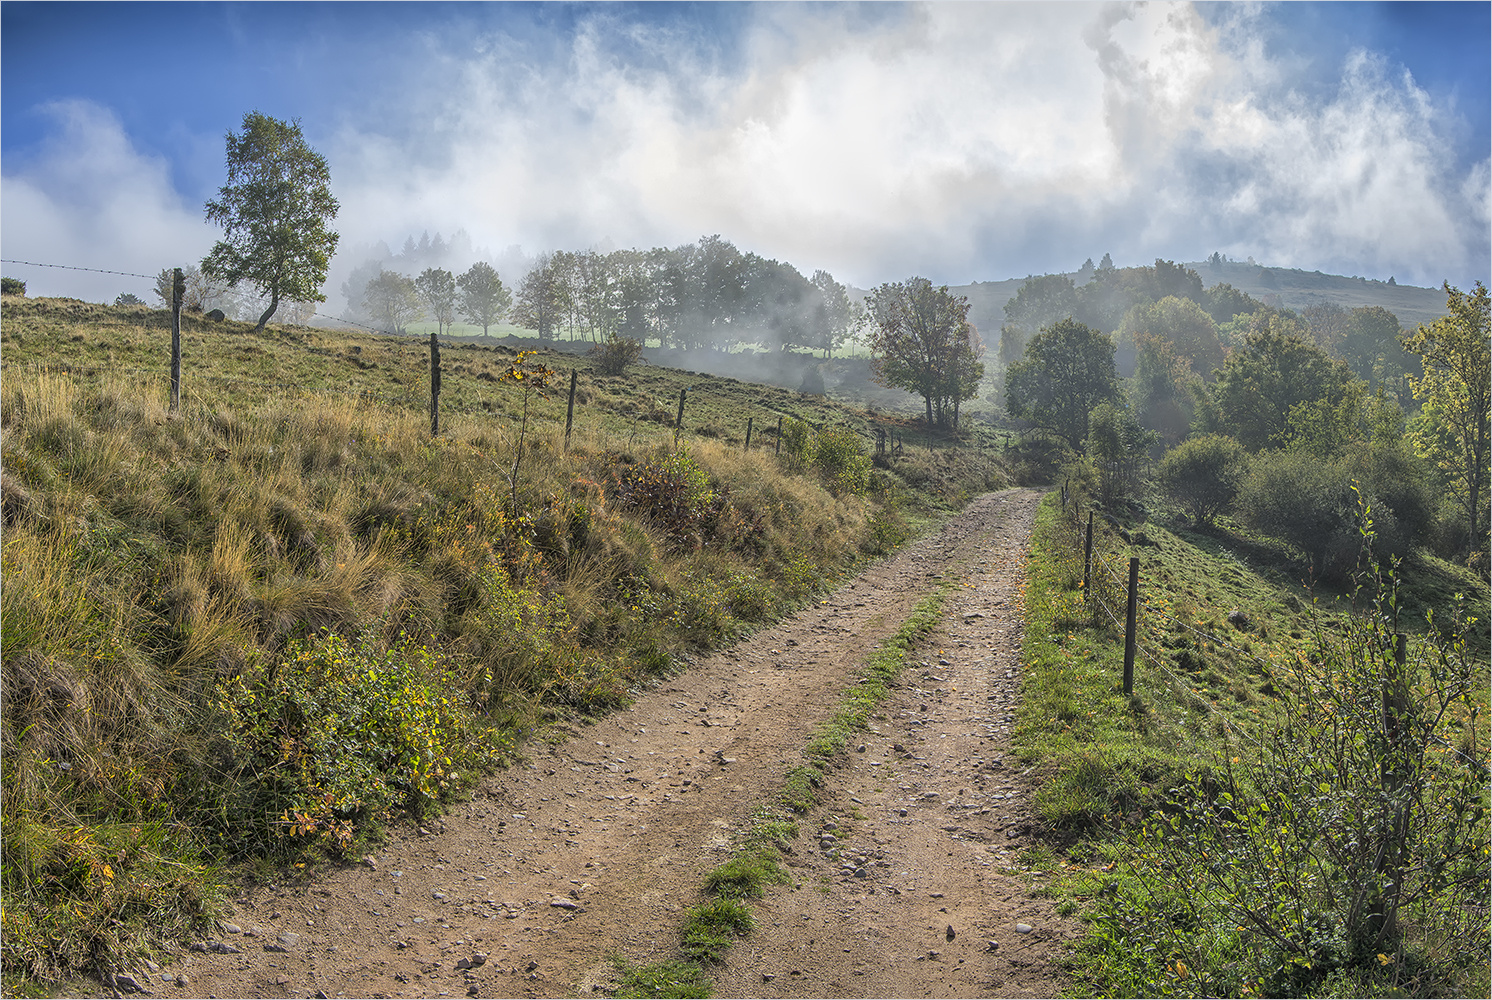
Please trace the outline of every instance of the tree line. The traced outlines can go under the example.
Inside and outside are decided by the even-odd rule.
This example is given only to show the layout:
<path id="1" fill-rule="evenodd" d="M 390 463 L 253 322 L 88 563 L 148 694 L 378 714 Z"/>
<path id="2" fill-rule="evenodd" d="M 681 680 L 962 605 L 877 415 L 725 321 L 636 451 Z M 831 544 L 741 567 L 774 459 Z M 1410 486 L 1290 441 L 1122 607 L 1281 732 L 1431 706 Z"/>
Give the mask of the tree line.
<path id="1" fill-rule="evenodd" d="M 1320 572 L 1341 572 L 1356 550 L 1354 517 L 1359 497 L 1368 502 L 1385 550 L 1401 553 L 1420 543 L 1469 558 L 1486 572 L 1489 440 L 1492 436 L 1492 333 L 1484 284 L 1464 293 L 1446 283 L 1447 316 L 1408 332 L 1385 308 L 1314 305 L 1299 313 L 1266 305 L 1225 284 L 1204 289 L 1196 271 L 1158 260 L 1153 268 L 1097 268 L 1083 287 L 1060 275 L 1029 279 L 1007 305 L 1000 352 L 1003 371 L 999 397 L 1010 417 L 1059 441 L 1096 477 L 1103 498 L 1122 501 L 1138 493 L 1142 470 L 1158 460 L 1157 485 L 1202 523 L 1223 512 L 1302 548 Z"/>
<path id="2" fill-rule="evenodd" d="M 830 353 L 851 338 L 864 321 L 864 311 L 850 301 L 847 289 L 823 269 L 806 278 L 793 265 L 741 250 L 717 234 L 674 248 L 562 251 L 544 254 L 509 289 L 489 262 L 480 261 L 459 277 L 439 267 L 428 267 L 415 276 L 379 265 L 375 273 L 356 273 L 344 288 L 349 301 L 347 318 L 396 333 L 421 318 L 447 323 L 448 297 L 429 289 L 455 287 L 455 309 L 469 321 L 487 330 L 502 320 L 536 331 L 542 341 L 565 339 L 602 343 L 618 337 L 670 348 L 730 351 L 748 347 Z"/>

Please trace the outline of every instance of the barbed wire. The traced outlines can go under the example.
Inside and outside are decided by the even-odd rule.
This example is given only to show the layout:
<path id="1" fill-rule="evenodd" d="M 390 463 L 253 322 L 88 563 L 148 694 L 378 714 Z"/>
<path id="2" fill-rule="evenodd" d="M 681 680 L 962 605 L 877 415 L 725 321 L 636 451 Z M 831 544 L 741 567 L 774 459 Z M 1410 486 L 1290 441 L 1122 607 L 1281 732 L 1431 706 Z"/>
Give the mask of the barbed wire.
<path id="1" fill-rule="evenodd" d="M 77 266 L 36 262 L 13 259 L 0 259 L 0 263 L 18 264 L 22 265 L 109 274 L 142 278 L 152 280 L 159 275 L 148 275 L 125 271 Z"/>

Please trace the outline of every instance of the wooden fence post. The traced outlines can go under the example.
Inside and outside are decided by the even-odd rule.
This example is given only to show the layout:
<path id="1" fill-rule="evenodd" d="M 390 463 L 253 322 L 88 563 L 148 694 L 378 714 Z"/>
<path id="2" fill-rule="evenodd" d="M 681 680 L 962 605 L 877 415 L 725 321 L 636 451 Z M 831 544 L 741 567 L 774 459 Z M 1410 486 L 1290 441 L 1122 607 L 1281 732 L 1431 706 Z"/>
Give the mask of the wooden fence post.
<path id="1" fill-rule="evenodd" d="M 431 437 L 439 436 L 439 399 L 441 384 L 440 357 L 438 339 L 438 333 L 432 332 L 430 338 L 430 370 L 431 390 L 430 417 Z"/>
<path id="2" fill-rule="evenodd" d="M 173 272 L 171 340 L 171 389 L 170 412 L 178 413 L 180 405 L 180 373 L 181 365 L 180 320 L 185 288 L 184 274 L 181 268 L 175 268 Z"/>
<path id="3" fill-rule="evenodd" d="M 748 422 L 743 450 L 749 451 L 753 427 L 754 417 L 748 417 Z"/>
<path id="4" fill-rule="evenodd" d="M 1136 627 L 1139 561 L 1139 557 L 1131 557 L 1129 563 L 1129 587 L 1126 626 L 1124 667 L 1123 674 L 1123 694 L 1130 695 L 1133 691 L 1133 672 L 1136 644 Z"/>
<path id="5" fill-rule="evenodd" d="M 1082 582 L 1082 587 L 1084 599 L 1088 598 L 1091 587 L 1091 569 L 1093 534 L 1093 513 L 1090 509 L 1087 521 L 1084 550 L 1084 568 Z"/>
<path id="6" fill-rule="evenodd" d="M 684 411 L 687 387 L 680 390 L 677 414 L 674 441 L 675 446 L 677 446 L 682 427 L 682 420 Z"/>
<path id="7" fill-rule="evenodd" d="M 577 370 L 572 368 L 569 391 L 565 432 L 565 447 L 568 451 L 570 442 L 578 374 Z"/>

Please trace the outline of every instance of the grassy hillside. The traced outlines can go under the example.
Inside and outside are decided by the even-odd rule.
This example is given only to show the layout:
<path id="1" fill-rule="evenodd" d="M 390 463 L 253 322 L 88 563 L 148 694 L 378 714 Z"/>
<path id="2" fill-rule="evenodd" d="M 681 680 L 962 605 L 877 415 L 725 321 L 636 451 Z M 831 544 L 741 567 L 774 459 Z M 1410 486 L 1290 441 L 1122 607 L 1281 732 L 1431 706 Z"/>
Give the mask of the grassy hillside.
<path id="1" fill-rule="evenodd" d="M 1442 288 L 1427 288 L 1347 276 L 1325 274 L 1321 272 L 1263 266 L 1231 261 L 1216 265 L 1203 261 L 1183 265 L 1197 271 L 1206 286 L 1227 283 L 1257 299 L 1281 307 L 1299 311 L 1316 304 L 1333 303 L 1345 309 L 1380 306 L 1395 314 L 1402 326 L 1409 329 L 1446 315 L 1446 297 Z"/>
<path id="2" fill-rule="evenodd" d="M 1029 573 L 1022 700 L 1016 716 L 1015 749 L 1038 782 L 1036 804 L 1055 835 L 1022 859 L 1031 878 L 1089 923 L 1073 964 L 1084 993 L 1095 996 L 1477 996 L 1487 991 L 1488 702 L 1486 583 L 1465 570 L 1419 553 L 1394 580 L 1367 573 L 1345 587 L 1303 587 L 1304 572 L 1279 543 L 1228 526 L 1199 534 L 1181 517 L 1160 512 L 1119 522 L 1097 517 L 1093 567 L 1084 580 L 1084 529 L 1090 501 L 1074 490 L 1065 508 L 1051 495 L 1039 516 Z M 1133 692 L 1122 691 L 1128 558 L 1140 559 Z M 1402 713 L 1388 716 L 1394 675 L 1403 677 Z M 1404 666 L 1395 667 L 1395 630 L 1406 633 Z M 1397 906 L 1392 920 L 1373 920 L 1374 906 Z"/>
<path id="3" fill-rule="evenodd" d="M 3 519 L 3 928 L 6 987 L 95 971 L 183 934 L 212 910 L 226 864 L 354 852 L 391 819 L 423 816 L 554 718 L 609 710 L 692 655 L 784 614 L 863 560 L 890 551 L 918 527 L 1005 481 L 990 453 L 938 441 L 874 460 L 867 453 L 871 417 L 817 396 L 649 366 L 608 378 L 576 356 L 525 358 L 526 380 L 503 381 L 519 359 L 506 346 L 445 346 L 441 437 L 429 436 L 427 346 L 373 335 L 185 320 L 181 413 L 168 413 L 168 314 L 158 311 L 6 297 L 0 317 Z M 533 392 L 535 359 L 564 367 L 547 393 Z M 579 372 L 574 429 L 565 444 L 569 368 Z M 684 425 L 674 448 L 678 390 L 688 387 Z"/>

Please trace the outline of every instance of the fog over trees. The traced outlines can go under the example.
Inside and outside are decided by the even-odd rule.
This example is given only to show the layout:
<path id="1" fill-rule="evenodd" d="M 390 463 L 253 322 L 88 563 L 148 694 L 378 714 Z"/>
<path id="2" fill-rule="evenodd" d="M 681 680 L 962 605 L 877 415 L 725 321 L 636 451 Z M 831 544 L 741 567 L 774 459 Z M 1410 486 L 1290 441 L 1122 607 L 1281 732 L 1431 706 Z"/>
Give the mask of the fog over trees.
<path id="1" fill-rule="evenodd" d="M 505 318 L 539 334 L 540 339 L 605 343 L 617 336 L 683 349 L 799 351 L 828 355 L 845 344 L 864 323 L 864 310 L 829 272 L 817 269 L 809 279 L 793 265 L 744 251 L 717 234 L 675 248 L 555 251 L 530 259 L 514 246 L 499 256 L 473 249 L 469 236 L 460 231 L 448 240 L 439 233 L 407 238 L 398 254 L 378 243 L 342 284 L 344 319 L 386 330 L 394 330 L 383 294 L 389 272 L 412 277 L 443 271 L 451 274 L 460 290 L 456 303 L 462 316 L 488 330 Z"/>

